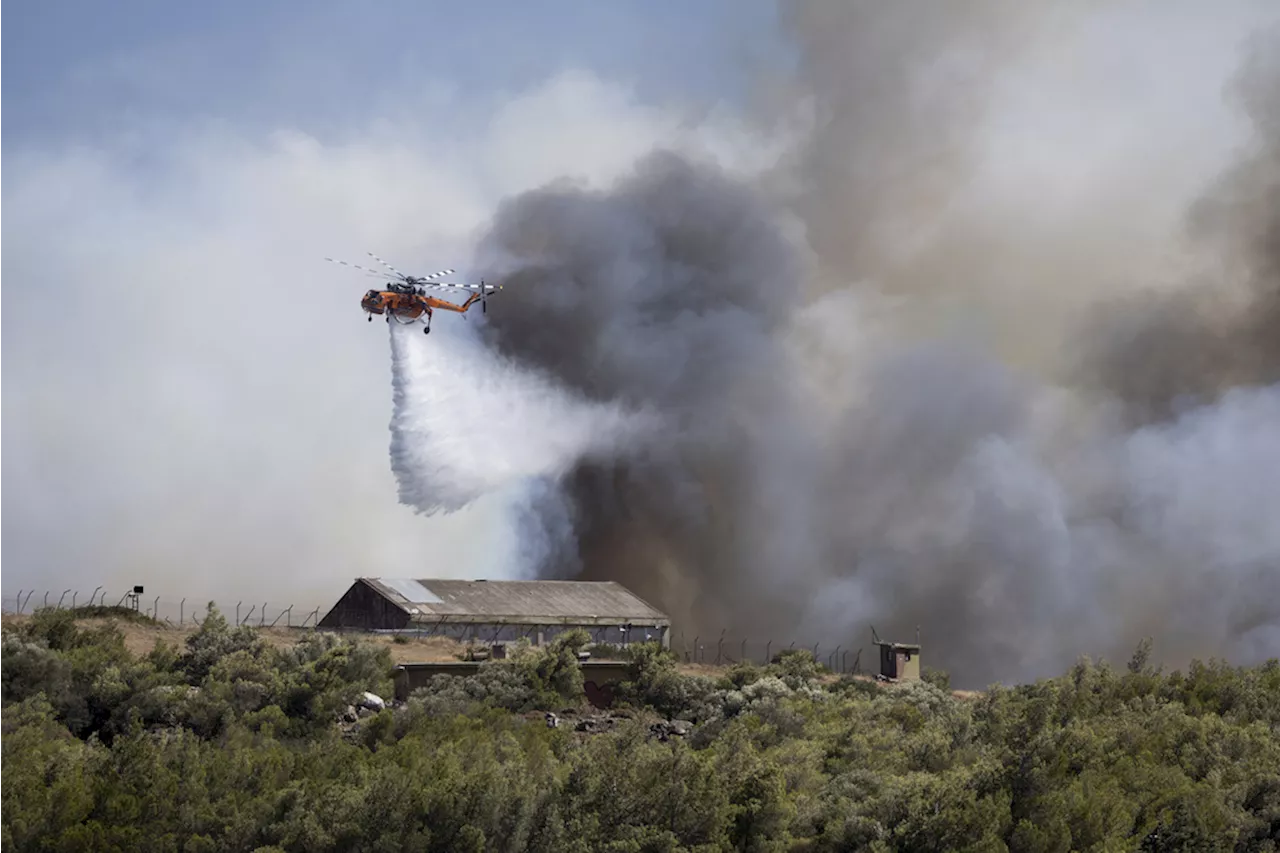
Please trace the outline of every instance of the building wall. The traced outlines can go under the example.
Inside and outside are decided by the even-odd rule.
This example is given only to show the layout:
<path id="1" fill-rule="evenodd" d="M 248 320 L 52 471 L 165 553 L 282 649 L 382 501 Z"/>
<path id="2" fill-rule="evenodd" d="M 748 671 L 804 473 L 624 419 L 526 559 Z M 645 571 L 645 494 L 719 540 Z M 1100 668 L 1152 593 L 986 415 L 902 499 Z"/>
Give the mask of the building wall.
<path id="1" fill-rule="evenodd" d="M 919 653 L 904 649 L 896 649 L 889 645 L 880 645 L 880 673 L 887 677 L 902 680 L 919 680 L 920 674 Z"/>
<path id="2" fill-rule="evenodd" d="M 380 630 L 403 629 L 409 624 L 407 614 L 365 583 L 355 583 L 317 625 L 323 629 L 336 629 L 343 628 L 367 630 Z"/>
<path id="3" fill-rule="evenodd" d="M 670 647 L 669 627 L 631 623 L 631 630 L 624 635 L 620 625 L 577 625 L 569 624 L 535 625 L 512 624 L 500 621 L 471 623 L 451 622 L 447 618 L 419 617 L 419 622 L 410 622 L 410 616 L 367 583 L 355 582 L 318 624 L 318 628 L 331 630 L 394 631 L 427 636 L 442 636 L 465 642 L 488 643 L 513 643 L 524 637 L 537 646 L 549 642 L 564 631 L 579 627 L 587 631 L 593 642 L 619 645 L 646 641 L 646 636 Z"/>
<path id="4" fill-rule="evenodd" d="M 420 622 L 401 628 L 404 633 L 426 636 L 443 636 L 463 642 L 490 643 L 513 643 L 524 637 L 537 646 L 548 643 L 561 633 L 579 627 L 587 631 L 593 642 L 623 645 L 625 636 L 618 626 L 572 625 L 514 625 L 502 623 L 442 623 Z M 649 626 L 633 624 L 625 639 L 627 643 L 645 642 L 647 632 L 652 640 L 656 640 L 669 647 L 669 629 L 665 626 Z"/>

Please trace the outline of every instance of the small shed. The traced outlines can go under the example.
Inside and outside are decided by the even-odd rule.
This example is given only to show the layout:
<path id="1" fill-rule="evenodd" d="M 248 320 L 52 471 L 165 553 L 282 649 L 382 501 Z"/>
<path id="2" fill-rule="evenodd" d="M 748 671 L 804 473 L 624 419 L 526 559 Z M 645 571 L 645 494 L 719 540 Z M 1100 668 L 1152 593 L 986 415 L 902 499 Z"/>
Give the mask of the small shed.
<path id="1" fill-rule="evenodd" d="M 444 636 L 466 642 L 509 643 L 524 637 L 539 646 L 566 630 L 583 627 L 595 642 L 622 645 L 654 639 L 669 648 L 670 618 L 622 586 L 612 581 L 403 579 L 360 577 L 318 623 L 320 629 L 384 632 L 410 632 L 431 636 Z"/>
<path id="2" fill-rule="evenodd" d="M 884 678 L 896 681 L 920 680 L 920 643 L 902 643 L 882 641 L 872 628 L 874 644 L 879 647 L 880 653 L 879 657 L 880 661 L 879 675 Z"/>

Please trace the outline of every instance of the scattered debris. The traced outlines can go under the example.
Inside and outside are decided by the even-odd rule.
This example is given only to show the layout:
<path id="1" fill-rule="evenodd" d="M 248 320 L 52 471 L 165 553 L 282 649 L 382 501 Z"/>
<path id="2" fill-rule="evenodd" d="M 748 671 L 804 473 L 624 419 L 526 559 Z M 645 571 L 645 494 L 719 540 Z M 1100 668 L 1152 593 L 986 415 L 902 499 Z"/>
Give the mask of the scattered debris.
<path id="1" fill-rule="evenodd" d="M 487 645 L 469 645 L 463 652 L 461 656 L 462 660 L 470 662 L 481 662 L 489 660 L 503 660 L 507 657 L 505 644 L 496 643 Z"/>
<path id="2" fill-rule="evenodd" d="M 680 719 L 663 720 L 650 713 L 625 708 L 603 713 L 592 713 L 579 708 L 567 707 L 556 711 L 530 711 L 519 715 L 528 723 L 540 722 L 550 729 L 571 728 L 573 732 L 588 735 L 608 732 L 627 722 L 639 719 L 642 723 L 648 722 L 648 736 L 665 743 L 672 738 L 685 738 L 692 734 L 695 726 L 692 722 Z M 357 740 L 362 724 L 385 707 L 399 713 L 410 703 L 398 701 L 386 702 L 375 694 L 363 693 L 357 704 L 348 705 L 336 724 L 346 739 Z"/>

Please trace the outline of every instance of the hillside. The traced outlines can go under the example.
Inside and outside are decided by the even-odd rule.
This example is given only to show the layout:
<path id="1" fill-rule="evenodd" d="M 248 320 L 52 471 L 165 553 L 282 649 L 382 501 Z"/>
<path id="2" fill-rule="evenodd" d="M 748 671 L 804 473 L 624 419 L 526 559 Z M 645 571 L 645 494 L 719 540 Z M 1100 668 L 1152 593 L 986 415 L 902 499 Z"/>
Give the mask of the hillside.
<path id="1" fill-rule="evenodd" d="M 117 616 L 113 618 L 98 616 L 74 619 L 78 628 L 93 630 L 113 621 L 121 633 L 126 649 L 134 655 L 144 655 L 152 649 L 157 641 L 182 647 L 189 637 L 198 632 L 199 626 L 193 623 L 179 626 L 142 617 Z M 390 636 L 366 635 L 362 640 L 368 644 L 387 647 L 393 663 L 456 660 L 464 651 L 464 645 L 450 639 L 435 637 L 416 637 L 407 634 L 398 640 Z M 275 648 L 289 648 L 310 632 L 309 628 L 254 628 L 255 634 Z M 5 614 L 2 621 L 5 629 L 18 629 L 30 622 L 32 616 Z"/>
<path id="2" fill-rule="evenodd" d="M 586 635 L 567 635 L 545 649 L 515 649 L 511 660 L 486 662 L 473 678 L 437 677 L 403 704 L 361 701 L 365 690 L 389 698 L 393 661 L 457 653 L 445 645 L 232 627 L 214 610 L 199 628 L 182 631 L 106 614 L 80 620 L 61 610 L 3 622 L 3 846 L 15 850 L 391 850 L 422 851 L 1015 850 L 1276 850 L 1280 844 L 1280 661 L 1253 668 L 1196 662 L 1183 674 L 1151 669 L 1141 647 L 1124 669 L 1083 660 L 1060 678 L 960 699 L 930 682 L 888 686 L 823 672 L 808 652 L 783 654 L 770 664 L 684 672 L 656 646 L 633 647 L 620 705 L 606 714 L 582 707 L 582 679 L 574 654 Z"/>

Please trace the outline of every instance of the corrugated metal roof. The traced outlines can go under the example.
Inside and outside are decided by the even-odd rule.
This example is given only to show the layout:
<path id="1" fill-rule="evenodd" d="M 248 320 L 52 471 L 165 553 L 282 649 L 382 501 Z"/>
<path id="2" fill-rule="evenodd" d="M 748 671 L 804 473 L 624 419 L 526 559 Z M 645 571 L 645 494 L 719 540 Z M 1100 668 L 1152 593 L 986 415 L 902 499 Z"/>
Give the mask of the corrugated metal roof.
<path id="1" fill-rule="evenodd" d="M 666 616 L 616 582 L 592 581 L 514 581 L 359 578 L 365 583 L 420 620 L 443 619 L 450 622 L 469 622 L 495 620 L 527 624 L 546 623 L 614 624 L 625 622 L 648 624 L 668 624 Z"/>

